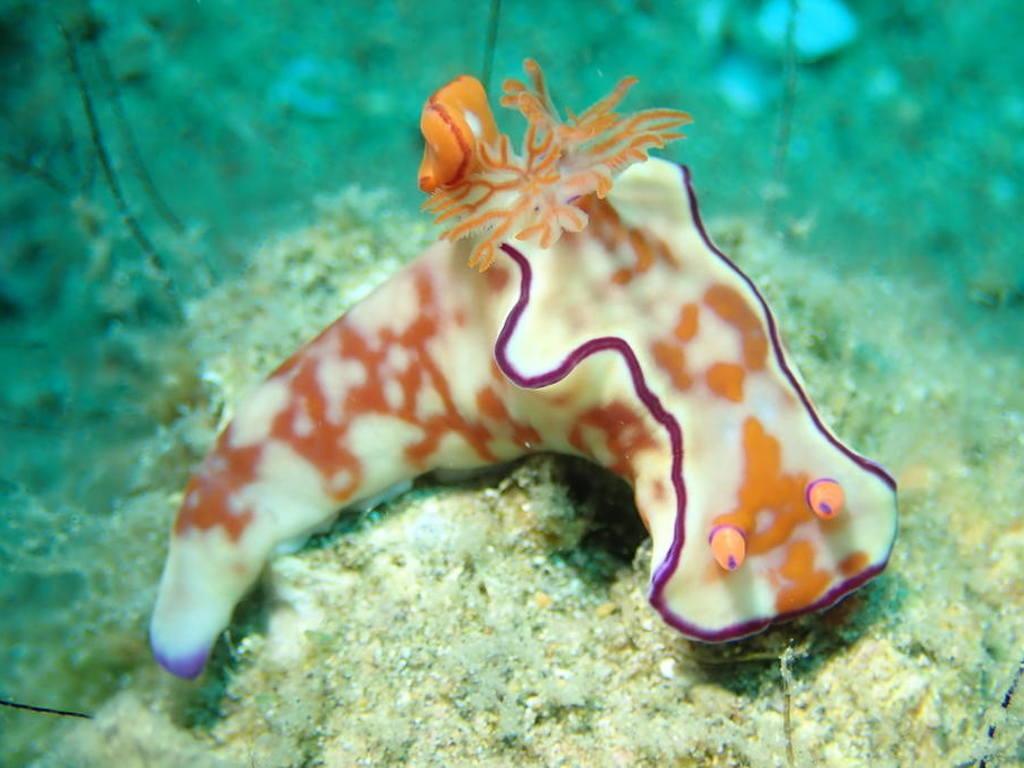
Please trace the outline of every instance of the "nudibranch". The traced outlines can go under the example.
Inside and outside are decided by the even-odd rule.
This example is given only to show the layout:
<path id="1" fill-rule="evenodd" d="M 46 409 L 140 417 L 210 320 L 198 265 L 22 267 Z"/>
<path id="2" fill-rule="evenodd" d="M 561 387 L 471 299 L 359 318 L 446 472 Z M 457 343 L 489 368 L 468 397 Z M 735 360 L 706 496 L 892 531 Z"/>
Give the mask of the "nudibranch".
<path id="1" fill-rule="evenodd" d="M 688 170 L 646 154 L 671 139 L 688 116 L 666 109 L 621 116 L 612 111 L 633 81 L 624 79 L 610 95 L 577 117 L 558 118 L 536 63 L 526 62 L 533 88 L 513 80 L 505 83 L 502 104 L 517 107 L 529 123 L 520 154 L 496 128 L 480 84 L 465 76 L 430 98 L 423 119 L 428 144 L 419 184 L 434 191 L 426 206 L 450 227 L 438 242 L 287 360 L 244 400 L 184 491 L 150 628 L 153 651 L 163 667 L 186 679 L 198 675 L 232 611 L 274 552 L 329 524 L 338 511 L 431 469 L 473 469 L 542 450 L 584 456 L 628 480 L 652 542 L 649 600 L 665 621 L 692 639 L 714 642 L 739 638 L 786 619 L 829 606 L 883 570 L 896 534 L 896 484 L 883 468 L 843 445 L 822 422 L 782 345 L 778 326 L 754 283 L 711 243 L 701 222 Z"/>

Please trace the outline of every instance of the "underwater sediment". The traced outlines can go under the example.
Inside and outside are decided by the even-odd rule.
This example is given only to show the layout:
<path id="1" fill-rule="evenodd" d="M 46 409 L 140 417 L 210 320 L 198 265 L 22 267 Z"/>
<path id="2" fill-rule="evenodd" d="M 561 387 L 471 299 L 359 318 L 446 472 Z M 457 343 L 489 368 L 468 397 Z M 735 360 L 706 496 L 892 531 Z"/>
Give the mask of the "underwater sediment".
<path id="1" fill-rule="evenodd" d="M 629 73 L 697 118 L 686 152 L 715 242 L 755 280 L 772 306 L 809 392 L 838 435 L 885 465 L 900 482 L 900 533 L 886 572 L 836 607 L 722 647 L 690 642 L 662 623 L 647 602 L 649 546 L 626 489 L 585 462 L 544 455 L 475 478 L 424 477 L 411 491 L 371 510 L 352 512 L 298 553 L 276 559 L 219 644 L 208 673 L 194 684 L 174 680 L 156 666 L 145 638 L 170 522 L 188 476 L 244 395 L 301 343 L 405 264 L 434 238 L 422 218 L 400 210 L 378 192 L 354 189 L 318 202 L 311 226 L 282 228 L 272 209 L 354 177 L 413 190 L 415 112 L 424 94 L 455 71 L 476 71 L 481 18 L 435 27 L 431 39 L 410 47 L 406 35 L 436 21 L 436 5 L 338 3 L 281 44 L 293 7 L 255 13 L 241 5 L 69 3 L 66 27 L 75 33 L 114 165 L 128 181 L 136 170 L 120 133 L 133 124 L 159 186 L 194 225 L 171 237 L 136 180 L 124 193 L 187 287 L 182 326 L 157 325 L 164 300 L 104 188 L 61 40 L 49 14 L 33 27 L 33 4 L 15 1 L 0 27 L 0 65 L 11 108 L 0 312 L 4 333 L 6 469 L 0 480 L 0 697 L 91 712 L 90 722 L 0 707 L 0 765 L 630 765 L 1024 765 L 1024 698 L 1007 696 L 1024 649 L 1023 398 L 1018 140 L 1022 119 L 1012 3 L 857 5 L 855 26 L 833 49 L 790 70 L 783 58 L 785 23 L 768 51 L 744 3 L 710 2 L 576 18 L 572 4 L 506 9 L 496 72 L 514 72 L 523 56 L 558 50 L 559 86 L 577 104 Z M 223 255 L 229 278 L 207 291 L 199 258 L 225 231 L 244 232 L 245 256 Z M 785 21 L 786 3 L 761 3 Z M 100 42 L 113 65 L 104 77 Z"/>
<path id="2" fill-rule="evenodd" d="M 901 533 L 891 564 L 881 576 L 836 607 L 733 644 L 713 646 L 687 641 L 661 621 L 647 604 L 643 533 L 623 485 L 580 460 L 538 455 L 493 474 L 454 482 L 425 478 L 406 494 L 371 511 L 350 515 L 302 551 L 277 559 L 221 644 L 207 676 L 192 684 L 173 680 L 148 660 L 143 627 L 154 583 L 132 582 L 144 592 L 115 628 L 105 623 L 106 646 L 134 648 L 119 693 L 98 708 L 95 721 L 58 725 L 38 766 L 77 765 L 271 765 L 790 765 L 847 765 L 956 764 L 994 752 L 1007 764 L 1020 757 L 1019 713 L 998 707 L 1024 633 L 1019 575 L 1024 564 L 1024 535 L 1009 498 L 1019 487 L 1019 434 L 995 428 L 1023 406 L 1013 385 L 1016 360 L 959 349 L 975 389 L 957 386 L 942 351 L 957 345 L 956 328 L 936 322 L 938 297 L 874 274 L 836 276 L 821 259 L 789 255 L 754 225 L 720 220 L 711 226 L 715 240 L 763 285 L 812 394 L 843 437 L 885 459 L 901 483 Z M 146 448 L 144 490 L 117 506 L 132 511 L 133 526 L 106 531 L 106 545 L 117 552 L 123 536 L 144 534 L 148 550 L 137 555 L 140 572 L 156 576 L 163 532 L 189 466 L 209 444 L 226 408 L 311 331 L 413 255 L 429 229 L 389 211 L 378 195 L 354 191 L 321 203 L 316 224 L 278 237 L 257 252 L 246 277 L 192 304 L 183 336 L 199 369 L 189 403 Z M 942 415 L 952 409 L 973 417 L 957 422 Z M 994 740 L 984 734 L 988 723 L 999 721 Z M 981 378 L 990 396 L 975 397 Z"/>

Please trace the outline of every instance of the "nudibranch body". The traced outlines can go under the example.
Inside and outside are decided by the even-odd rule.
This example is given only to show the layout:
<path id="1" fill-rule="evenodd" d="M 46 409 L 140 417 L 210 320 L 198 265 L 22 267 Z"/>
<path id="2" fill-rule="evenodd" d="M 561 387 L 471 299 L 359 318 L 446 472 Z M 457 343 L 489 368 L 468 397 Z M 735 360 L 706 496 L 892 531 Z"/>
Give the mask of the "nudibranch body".
<path id="1" fill-rule="evenodd" d="M 441 240 L 291 357 L 247 398 L 185 489 L 151 626 L 151 640 L 159 663 L 183 678 L 197 676 L 232 611 L 274 551 L 330 523 L 337 511 L 431 469 L 470 469 L 542 450 L 582 455 L 625 478 L 634 488 L 637 509 L 653 539 L 649 600 L 667 622 L 692 638 L 712 642 L 742 637 L 778 621 L 828 606 L 883 570 L 896 530 L 895 482 L 882 468 L 845 447 L 822 423 L 784 351 L 773 316 L 751 281 L 711 244 L 700 221 L 687 170 L 644 154 L 614 181 L 583 196 L 559 194 L 555 182 L 542 192 L 585 215 L 585 228 L 562 227 L 547 240 L 537 227 L 552 210 L 541 206 L 514 215 L 526 238 L 492 241 L 494 254 L 478 254 L 493 229 L 469 239 Z M 445 193 L 474 195 L 473 185 L 490 172 L 485 160 Z M 548 140 L 544 119 L 523 109 L 538 128 L 525 143 Z M 462 265 L 470 253 L 493 264 L 481 274 Z M 548 169 L 574 177 L 559 165 L 561 154 Z M 603 124 L 613 129 L 624 119 L 613 115 Z"/>

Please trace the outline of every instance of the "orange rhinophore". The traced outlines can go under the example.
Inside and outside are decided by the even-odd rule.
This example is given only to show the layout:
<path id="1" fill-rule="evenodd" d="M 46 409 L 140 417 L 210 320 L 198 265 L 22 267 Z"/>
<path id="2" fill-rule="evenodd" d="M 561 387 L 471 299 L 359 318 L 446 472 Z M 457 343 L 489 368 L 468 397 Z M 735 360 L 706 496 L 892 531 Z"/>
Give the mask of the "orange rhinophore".
<path id="1" fill-rule="evenodd" d="M 744 532 L 734 525 L 717 525 L 712 530 L 709 536 L 709 545 L 715 559 L 719 566 L 728 571 L 734 571 L 743 564 L 746 552 L 746 538 Z"/>
<path id="2" fill-rule="evenodd" d="M 835 480 L 831 478 L 820 478 L 809 484 L 806 493 L 806 500 L 809 507 L 819 518 L 828 519 L 835 517 L 842 510 L 845 500 L 845 495 L 841 485 Z"/>
<path id="3" fill-rule="evenodd" d="M 477 168 L 479 154 L 478 145 L 493 143 L 499 134 L 483 87 L 477 79 L 464 75 L 455 79 L 434 93 L 425 104 L 421 116 L 420 126 L 425 142 L 424 153 L 419 172 L 419 187 L 425 192 L 431 193 L 440 186 L 456 184 Z"/>
<path id="4" fill-rule="evenodd" d="M 648 151 L 684 135 L 674 130 L 692 120 L 685 112 L 667 109 L 644 110 L 627 116 L 613 111 L 637 78 L 623 78 L 612 92 L 576 117 L 572 112 L 564 122 L 552 103 L 539 65 L 530 58 L 523 63 L 533 88 L 515 79 L 506 80 L 500 105 L 518 109 L 528 122 L 520 155 L 513 151 L 508 136 L 497 133 L 481 84 L 470 76 L 460 76 L 434 94 L 425 104 L 421 126 L 427 146 L 420 172 L 420 188 L 433 194 L 422 207 L 436 215 L 436 222 L 450 224 L 441 237 L 453 241 L 475 233 L 482 233 L 471 252 L 469 264 L 485 271 L 494 261 L 497 247 L 507 239 L 533 240 L 545 249 L 556 243 L 563 231 L 580 232 L 589 220 L 578 201 L 590 192 L 603 199 L 613 184 L 613 176 L 630 165 L 647 159 Z"/>

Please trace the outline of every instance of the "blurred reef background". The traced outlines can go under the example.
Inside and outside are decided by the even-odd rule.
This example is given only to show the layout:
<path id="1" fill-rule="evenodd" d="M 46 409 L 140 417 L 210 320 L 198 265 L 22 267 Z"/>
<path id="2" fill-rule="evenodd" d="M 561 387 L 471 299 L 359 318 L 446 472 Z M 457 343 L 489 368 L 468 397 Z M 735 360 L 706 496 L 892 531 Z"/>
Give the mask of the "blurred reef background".
<path id="1" fill-rule="evenodd" d="M 85 721 L 0 706 L 0 766 L 575 765 L 602 766 L 1024 765 L 1024 690 L 1006 701 L 1024 652 L 1024 219 L 1024 6 L 1015 1 L 731 0 L 563 2 L 461 2 L 1 1 L 0 26 L 0 218 L 0 699 L 95 714 Z M 237 401 L 285 356 L 420 251 L 436 234 L 418 207 L 419 111 L 426 96 L 457 74 L 489 71 L 492 98 L 528 55 L 541 61 L 559 107 L 584 108 L 628 74 L 641 78 L 623 108 L 684 108 L 696 121 L 663 155 L 690 166 L 710 233 L 767 294 L 810 392 L 839 436 L 892 470 L 901 485 L 901 533 L 888 571 L 835 609 L 723 647 L 692 644 L 661 623 L 645 601 L 644 535 L 623 488 L 578 461 L 536 456 L 501 474 L 452 485 L 426 479 L 388 506 L 349 516 L 298 554 L 278 559 L 219 647 L 212 670 L 194 684 L 173 680 L 151 661 L 144 632 L 180 490 Z M 516 134 L 517 117 L 499 113 L 502 128 Z"/>

